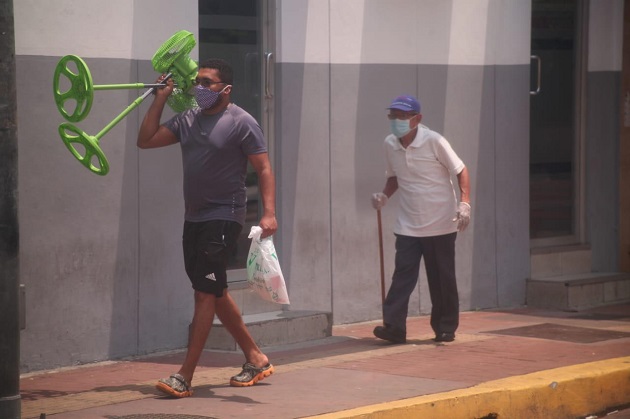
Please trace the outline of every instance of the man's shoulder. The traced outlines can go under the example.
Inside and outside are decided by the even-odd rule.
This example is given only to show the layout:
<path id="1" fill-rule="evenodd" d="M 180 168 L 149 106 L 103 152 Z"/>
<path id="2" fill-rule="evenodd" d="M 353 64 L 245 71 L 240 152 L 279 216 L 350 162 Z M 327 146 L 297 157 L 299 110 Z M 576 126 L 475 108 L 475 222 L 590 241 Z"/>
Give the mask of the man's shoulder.
<path id="1" fill-rule="evenodd" d="M 255 121 L 255 119 L 251 114 L 241 107 L 233 103 L 230 103 L 226 109 L 227 114 L 231 115 L 234 118 L 239 120 L 242 119 L 246 120 L 250 120 L 250 119 Z"/>
<path id="2" fill-rule="evenodd" d="M 200 112 L 200 108 L 196 107 L 192 107 L 194 108 L 189 108 L 184 110 L 184 111 L 178 113 L 172 118 L 175 119 L 181 120 L 185 120 L 189 121 L 194 119 L 196 115 Z"/>
<path id="3" fill-rule="evenodd" d="M 428 138 L 438 138 L 442 137 L 442 135 L 436 131 L 432 130 L 428 126 L 420 124 L 419 127 L 421 133 L 423 137 Z"/>
<path id="4" fill-rule="evenodd" d="M 244 109 L 237 105 L 232 102 L 227 108 L 224 115 L 231 117 L 235 125 L 243 127 L 259 126 L 258 121 L 248 112 Z"/>
<path id="5" fill-rule="evenodd" d="M 419 136 L 424 143 L 435 144 L 439 143 L 446 140 L 442 134 L 436 131 L 432 130 L 426 126 L 420 124 L 420 136 Z"/>
<path id="6" fill-rule="evenodd" d="M 393 134 L 390 134 L 385 137 L 384 142 L 385 145 L 394 148 L 401 148 L 400 143 L 397 137 Z"/>
<path id="7" fill-rule="evenodd" d="M 172 130 L 176 127 L 181 127 L 187 125 L 189 126 L 193 124 L 195 117 L 199 112 L 199 108 L 190 108 L 176 114 L 167 120 L 164 124 L 168 128 Z"/>

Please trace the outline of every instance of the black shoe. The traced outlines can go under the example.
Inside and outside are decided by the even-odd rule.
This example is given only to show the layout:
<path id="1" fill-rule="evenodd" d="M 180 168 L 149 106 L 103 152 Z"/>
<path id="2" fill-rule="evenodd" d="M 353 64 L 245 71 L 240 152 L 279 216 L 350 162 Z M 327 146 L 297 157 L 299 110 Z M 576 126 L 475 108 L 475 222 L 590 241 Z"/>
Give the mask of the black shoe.
<path id="1" fill-rule="evenodd" d="M 451 342 L 455 340 L 455 334 L 453 333 L 438 333 L 434 339 L 435 342 Z"/>
<path id="2" fill-rule="evenodd" d="M 395 343 L 406 343 L 406 332 L 402 330 L 393 327 L 389 325 L 383 326 L 378 326 L 373 330 L 373 334 L 378 338 L 389 341 Z"/>

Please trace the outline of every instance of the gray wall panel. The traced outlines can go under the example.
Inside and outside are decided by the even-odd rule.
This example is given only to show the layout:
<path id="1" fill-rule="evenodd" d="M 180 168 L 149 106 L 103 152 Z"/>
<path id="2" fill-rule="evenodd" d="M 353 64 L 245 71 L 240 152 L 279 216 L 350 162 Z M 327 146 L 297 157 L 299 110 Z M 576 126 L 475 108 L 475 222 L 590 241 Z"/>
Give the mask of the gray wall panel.
<path id="1" fill-rule="evenodd" d="M 530 276 L 529 243 L 529 105 L 530 98 L 528 82 L 530 70 L 529 66 L 496 66 L 495 115 L 496 168 L 495 172 L 496 204 L 494 214 L 497 232 L 496 246 L 497 280 L 497 305 L 505 307 L 525 304 L 525 280 Z M 474 293 L 482 294 L 485 290 L 481 289 L 477 290 L 477 284 L 473 284 Z"/>
<path id="2" fill-rule="evenodd" d="M 20 250 L 21 280 L 26 286 L 26 329 L 21 334 L 21 362 L 23 371 L 107 359 L 136 352 L 137 297 L 136 286 L 138 248 L 136 238 L 137 210 L 135 170 L 126 171 L 123 162 L 127 153 L 125 141 L 126 120 L 101 139 L 101 147 L 110 161 L 111 172 L 103 177 L 89 172 L 66 149 L 57 132 L 57 126 L 64 121 L 55 106 L 51 92 L 52 78 L 58 57 L 17 57 L 19 163 L 21 239 Z M 125 91 L 95 92 L 93 108 L 86 119 L 75 125 L 90 135 L 96 134 L 128 104 L 129 92 Z M 130 61 L 90 59 L 88 65 L 95 83 L 102 84 L 125 81 L 132 69 Z"/>
<path id="3" fill-rule="evenodd" d="M 274 169 L 277 177 L 277 199 L 279 227 L 277 244 L 279 257 L 289 292 L 292 309 L 302 309 L 331 311 L 332 291 L 331 277 L 330 164 L 330 70 L 328 65 L 285 64 L 277 64 L 276 135 L 276 160 Z"/>
<path id="4" fill-rule="evenodd" d="M 457 243 L 457 266 L 461 305 L 463 310 L 513 304 L 523 300 L 524 283 L 529 271 L 529 250 L 527 193 L 520 193 L 518 200 L 504 190 L 496 190 L 497 177 L 520 181 L 515 190 L 528 190 L 527 161 L 522 161 L 523 149 L 527 148 L 527 122 L 528 96 L 508 84 L 517 83 L 526 89 L 527 75 L 524 66 L 501 68 L 499 77 L 495 67 L 463 66 L 359 65 L 338 65 L 331 68 L 332 116 L 331 142 L 332 210 L 334 313 L 335 322 L 342 323 L 380 317 L 380 305 L 378 243 L 375 214 L 369 203 L 369 194 L 382 189 L 384 168 L 382 142 L 388 130 L 384 109 L 392 98 L 399 93 L 417 94 L 423 104 L 423 123 L 446 136 L 471 172 L 473 211 L 473 221 L 469 229 L 459 235 Z M 395 195 L 383 212 L 385 279 L 388 288 L 393 270 L 394 240 L 391 229 L 396 216 L 397 199 Z M 419 285 L 410 302 L 410 314 L 429 313 L 431 307 L 425 272 L 422 266 Z M 506 219 L 495 219 L 497 213 L 511 215 Z M 501 114 L 501 126 L 496 126 L 497 112 Z M 508 241 L 511 246 L 496 249 L 504 241 Z M 347 120 L 356 120 L 356 126 L 348 125 Z M 501 136 L 501 145 L 497 147 L 497 135 Z M 387 86 L 381 86 L 381 80 L 387 80 Z M 494 104 L 498 95 L 502 103 Z M 517 157 L 523 163 L 515 164 Z"/>
<path id="5" fill-rule="evenodd" d="M 334 65 L 331 70 L 331 169 L 332 184 L 331 192 L 334 300 L 334 320 L 338 323 L 345 323 L 362 319 L 380 318 L 381 314 L 380 272 L 377 216 L 370 202 L 371 194 L 382 190 L 385 183 L 385 165 L 383 151 L 383 141 L 389 130 L 386 107 L 401 92 L 416 94 L 416 67 L 411 65 L 374 65 Z M 382 211 L 384 259 L 386 263 L 385 280 L 388 289 L 393 269 L 393 257 L 394 239 L 392 228 L 396 213 L 397 196 Z M 413 297 L 411 313 L 418 313 L 417 295 Z"/>
<path id="6" fill-rule="evenodd" d="M 496 241 L 497 227 L 495 223 L 496 193 L 494 182 L 496 174 L 495 114 L 493 110 L 495 98 L 495 66 L 452 66 L 447 69 L 447 91 L 444 134 L 466 165 L 470 174 L 472 214 L 471 224 L 466 231 L 458 233 L 456 261 L 461 310 L 497 305 L 496 294 L 486 291 L 496 288 Z M 453 178 L 453 183 L 457 186 L 457 180 Z"/>
<path id="7" fill-rule="evenodd" d="M 138 209 L 139 213 L 138 238 L 139 247 L 138 274 L 139 350 L 141 353 L 186 346 L 188 326 L 192 318 L 193 302 L 193 292 L 184 268 L 181 242 L 182 236 L 184 210 L 182 186 L 183 179 L 180 146 L 176 144 L 169 147 L 137 151 L 138 189 Z M 149 61 L 141 61 L 138 65 L 139 72 L 138 79 L 147 82 L 153 82 L 157 76 Z M 139 125 L 153 99 L 149 97 L 132 116 Z M 163 123 L 175 114 L 166 106 L 162 118 Z M 137 128 L 127 140 L 135 147 Z"/>
<path id="8" fill-rule="evenodd" d="M 620 72 L 588 72 L 587 81 L 586 160 L 587 171 L 586 184 L 586 200 L 587 232 L 592 251 L 592 266 L 594 271 L 605 272 L 617 270 L 619 261 L 619 149 L 619 115 L 621 78 Z"/>

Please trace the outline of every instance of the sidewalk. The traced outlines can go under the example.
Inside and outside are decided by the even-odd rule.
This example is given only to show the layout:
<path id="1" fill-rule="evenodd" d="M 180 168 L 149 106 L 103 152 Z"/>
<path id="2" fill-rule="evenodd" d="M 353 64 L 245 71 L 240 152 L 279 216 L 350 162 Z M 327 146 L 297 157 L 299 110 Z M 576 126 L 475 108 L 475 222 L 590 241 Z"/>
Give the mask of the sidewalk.
<path id="1" fill-rule="evenodd" d="M 456 340 L 452 343 L 435 344 L 426 316 L 410 318 L 408 322 L 408 343 L 403 345 L 388 344 L 373 337 L 372 330 L 379 322 L 334 326 L 333 337 L 303 344 L 264 349 L 277 371 L 254 387 L 236 388 L 228 386 L 229 377 L 239 372 L 243 359 L 241 353 L 205 351 L 193 382 L 195 395 L 186 399 L 164 398 L 154 387 L 156 380 L 175 372 L 183 359 L 183 352 L 149 356 L 129 361 L 111 362 L 26 375 L 21 378 L 22 418 L 31 418 L 80 419 L 104 418 L 119 419 L 271 418 L 275 419 L 312 417 L 327 418 L 583 418 L 589 415 L 604 414 L 607 408 L 630 405 L 630 303 L 575 313 L 547 311 L 525 308 L 511 310 L 462 312 Z M 630 418 L 627 410 L 611 418 Z"/>

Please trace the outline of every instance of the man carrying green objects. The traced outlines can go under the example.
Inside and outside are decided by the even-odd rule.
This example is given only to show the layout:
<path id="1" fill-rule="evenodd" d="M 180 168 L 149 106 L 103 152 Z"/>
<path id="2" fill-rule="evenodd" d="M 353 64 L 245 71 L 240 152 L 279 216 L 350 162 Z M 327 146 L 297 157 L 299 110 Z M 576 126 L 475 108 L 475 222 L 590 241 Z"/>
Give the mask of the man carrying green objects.
<path id="1" fill-rule="evenodd" d="M 195 82 L 194 92 L 199 108 L 186 110 L 160 125 L 160 121 L 165 104 L 174 87 L 172 80 L 167 80 L 166 87 L 156 91 L 155 97 L 142 122 L 136 145 L 142 149 L 168 146 L 179 143 L 182 151 L 184 182 L 185 218 L 183 236 L 183 245 L 185 268 L 194 290 L 194 313 L 185 360 L 177 373 L 159 381 L 156 387 L 161 391 L 174 397 L 187 397 L 192 395 L 192 379 L 216 314 L 243 351 L 246 361 L 241 372 L 230 379 L 231 386 L 251 386 L 273 373 L 274 369 L 267 357 L 257 346 L 244 323 L 239 309 L 227 290 L 227 260 L 234 248 L 245 221 L 246 207 L 245 179 L 249 162 L 258 174 L 264 212 L 258 224 L 263 230 L 262 237 L 272 236 L 278 228 L 275 213 L 275 181 L 268 156 L 266 143 L 260 126 L 250 114 L 230 101 L 233 79 L 232 67 L 224 60 L 212 59 L 201 63 Z"/>

